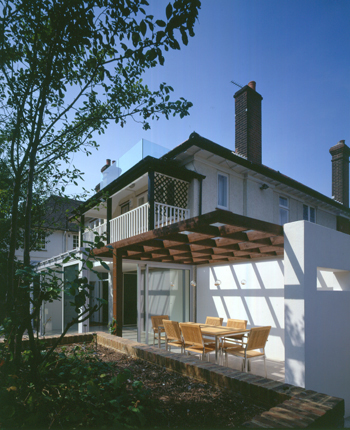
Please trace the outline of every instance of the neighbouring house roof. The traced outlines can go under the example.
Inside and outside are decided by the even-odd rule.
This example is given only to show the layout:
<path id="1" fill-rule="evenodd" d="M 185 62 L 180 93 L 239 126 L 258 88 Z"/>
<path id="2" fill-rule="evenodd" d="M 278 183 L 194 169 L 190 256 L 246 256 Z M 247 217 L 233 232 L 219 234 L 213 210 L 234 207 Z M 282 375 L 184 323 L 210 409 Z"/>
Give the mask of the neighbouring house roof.
<path id="1" fill-rule="evenodd" d="M 193 132 L 186 141 L 176 147 L 160 158 L 165 161 L 180 160 L 189 155 L 193 155 L 200 150 L 209 152 L 223 158 L 229 160 L 235 164 L 240 165 L 267 178 L 282 184 L 308 196 L 313 199 L 316 199 L 333 208 L 344 213 L 348 216 L 350 215 L 350 209 L 338 202 L 299 182 L 275 170 L 264 165 L 251 162 L 231 150 L 209 140 L 201 136 L 197 133 Z"/>
<path id="2" fill-rule="evenodd" d="M 45 207 L 44 222 L 42 226 L 44 228 L 55 230 L 62 230 L 66 231 L 79 232 L 79 227 L 78 225 L 68 221 L 68 218 L 71 214 L 71 212 L 84 202 L 77 200 L 59 196 L 53 195 L 47 199 L 45 203 Z"/>
<path id="3" fill-rule="evenodd" d="M 245 261 L 253 259 L 270 258 L 284 255 L 284 238 L 282 226 L 235 214 L 225 210 L 217 209 L 218 210 L 195 217 L 116 242 L 103 248 L 94 250 L 94 254 L 99 257 L 111 257 L 116 250 L 122 258 L 130 260 L 185 264 L 193 265 L 225 263 L 233 261 Z"/>
<path id="4" fill-rule="evenodd" d="M 166 161 L 149 156 L 147 156 L 136 164 L 130 169 L 124 173 L 119 177 L 76 208 L 73 212 L 71 218 L 83 214 L 88 210 L 96 206 L 100 201 L 105 201 L 107 197 L 111 196 L 119 191 L 149 171 L 155 171 L 172 177 L 190 182 L 194 178 L 199 179 L 203 179 L 206 177 L 198 173 L 179 166 L 179 164 L 175 161 Z"/>

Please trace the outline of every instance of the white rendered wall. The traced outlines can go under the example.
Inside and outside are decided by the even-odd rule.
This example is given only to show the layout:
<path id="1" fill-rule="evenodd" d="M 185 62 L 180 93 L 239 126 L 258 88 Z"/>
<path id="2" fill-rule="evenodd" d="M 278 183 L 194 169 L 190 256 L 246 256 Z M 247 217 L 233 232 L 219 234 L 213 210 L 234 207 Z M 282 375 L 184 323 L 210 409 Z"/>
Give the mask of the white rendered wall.
<path id="1" fill-rule="evenodd" d="M 267 358 L 274 360 L 284 360 L 284 295 L 283 284 L 284 278 L 283 259 L 275 259 L 275 260 L 251 262 L 226 265 L 197 268 L 197 322 L 205 322 L 206 316 L 215 316 L 224 317 L 224 324 L 228 318 L 243 319 L 248 320 L 248 328 L 259 326 L 272 326 L 266 349 Z M 221 281 L 220 286 L 215 286 L 216 279 Z"/>
<path id="2" fill-rule="evenodd" d="M 285 334 L 285 382 L 297 385 L 345 399 L 346 416 L 350 414 L 350 373 L 349 369 L 350 357 L 350 294 L 348 282 L 350 267 L 350 236 L 322 226 L 303 221 L 299 221 L 285 225 Z"/>
<path id="3" fill-rule="evenodd" d="M 52 232 L 46 239 L 45 249 L 43 250 L 32 251 L 30 254 L 32 263 L 36 262 L 40 262 L 70 250 L 73 250 L 73 235 L 78 235 L 78 232 L 67 232 L 58 230 Z M 23 259 L 23 249 L 19 248 L 21 249 L 16 250 L 16 257 L 21 260 Z"/>

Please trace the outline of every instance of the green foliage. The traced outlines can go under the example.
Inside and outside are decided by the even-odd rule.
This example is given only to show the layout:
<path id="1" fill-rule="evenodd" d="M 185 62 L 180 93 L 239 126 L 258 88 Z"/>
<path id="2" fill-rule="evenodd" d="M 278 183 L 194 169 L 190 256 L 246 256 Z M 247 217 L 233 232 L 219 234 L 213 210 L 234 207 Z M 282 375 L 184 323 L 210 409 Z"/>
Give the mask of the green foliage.
<path id="1" fill-rule="evenodd" d="M 71 296 L 70 303 L 78 315 L 66 327 L 62 337 L 72 325 L 86 320 L 99 308 L 86 306 L 90 290 L 87 279 L 79 276 L 68 282 L 61 282 L 62 268 L 36 273 L 31 265 L 31 251 L 43 245 L 42 231 L 46 199 L 49 194 L 64 193 L 66 185 L 82 177 L 74 167 L 63 171 L 60 162 L 70 162 L 74 153 L 80 151 L 90 154 L 90 148 L 98 146 L 93 137 L 104 132 L 111 120 L 122 126 L 131 118 L 142 123 L 145 129 L 150 128 L 150 121 L 161 116 L 168 118 L 172 115 L 186 116 L 192 104 L 183 98 L 171 100 L 172 86 L 162 82 L 153 90 L 143 83 L 142 77 L 146 71 L 163 64 L 165 51 L 180 49 L 179 38 L 185 46 L 194 34 L 194 26 L 200 6 L 200 0 L 176 0 L 165 7 L 165 16 L 156 18 L 147 12 L 148 1 L 144 0 L 30 0 L 0 0 L 0 282 L 0 326 L 5 338 L 3 353 L 5 364 L 2 369 L 13 369 L 18 376 L 23 368 L 30 368 L 29 386 L 34 390 L 32 394 L 20 398 L 22 407 L 36 409 L 38 395 L 50 404 L 52 396 L 43 391 L 43 366 L 51 361 L 54 347 L 44 353 L 37 335 L 40 311 L 43 301 L 59 300 L 63 291 Z M 11 397 L 23 391 L 24 383 L 13 390 L 2 392 L 4 404 L 9 406 L 8 415 L 12 414 Z M 88 251 L 81 259 L 83 268 L 94 271 L 92 251 Z M 22 354 L 23 333 L 28 333 L 30 353 Z M 90 248 L 101 248 L 105 243 L 97 235 Z M 23 262 L 17 262 L 15 254 L 18 247 L 23 248 Z M 73 252 L 68 259 L 77 258 Z"/>
<path id="2" fill-rule="evenodd" d="M 153 409 L 153 405 L 147 400 L 148 392 L 139 381 L 135 381 L 131 372 L 127 370 L 114 375 L 114 370 L 111 364 L 100 361 L 96 356 L 93 349 L 88 346 L 75 346 L 69 354 L 64 347 L 61 352 L 55 352 L 40 370 L 44 385 L 40 391 L 35 390 L 34 384 L 28 383 L 29 368 L 24 367 L 19 377 L 7 372 L 0 366 L 0 428 L 7 428 L 22 427 L 29 428 L 63 428 L 117 426 L 122 426 L 139 428 L 147 423 L 147 416 Z"/>
<path id="3" fill-rule="evenodd" d="M 109 325 L 109 333 L 115 335 L 117 334 L 117 321 L 114 317 Z"/>

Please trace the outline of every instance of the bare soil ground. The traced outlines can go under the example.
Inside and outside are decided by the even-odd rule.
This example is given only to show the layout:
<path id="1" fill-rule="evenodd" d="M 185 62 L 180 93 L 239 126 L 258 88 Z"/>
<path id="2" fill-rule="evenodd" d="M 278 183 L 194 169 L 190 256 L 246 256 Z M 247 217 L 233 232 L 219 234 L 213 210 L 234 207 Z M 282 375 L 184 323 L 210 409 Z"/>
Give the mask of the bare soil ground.
<path id="1" fill-rule="evenodd" d="M 222 429 L 238 427 L 255 416 L 260 414 L 267 409 L 244 397 L 239 393 L 209 385 L 181 375 L 145 361 L 127 356 L 112 349 L 106 348 L 99 345 L 97 349 L 97 355 L 103 361 L 114 363 L 115 373 L 127 368 L 133 373 L 135 380 L 142 381 L 145 387 L 151 390 L 151 397 L 157 402 L 157 407 L 162 413 L 154 415 L 154 422 L 149 423 L 151 427 L 178 429 L 188 428 L 197 429 Z"/>

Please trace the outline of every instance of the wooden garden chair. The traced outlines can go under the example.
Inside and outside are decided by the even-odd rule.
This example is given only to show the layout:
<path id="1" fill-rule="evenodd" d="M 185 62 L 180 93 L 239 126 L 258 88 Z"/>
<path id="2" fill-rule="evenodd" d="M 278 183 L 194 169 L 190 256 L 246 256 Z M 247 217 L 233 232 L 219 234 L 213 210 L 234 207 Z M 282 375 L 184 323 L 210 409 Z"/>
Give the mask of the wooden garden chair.
<path id="1" fill-rule="evenodd" d="M 159 315 L 155 316 L 151 316 L 152 327 L 153 331 L 153 346 L 155 346 L 155 342 L 156 336 L 158 339 L 158 343 L 160 348 L 161 342 L 161 340 L 166 341 L 165 332 L 164 328 L 160 328 L 160 326 L 163 326 L 163 320 L 169 320 L 169 316 L 167 315 Z"/>
<path id="2" fill-rule="evenodd" d="M 215 345 L 210 346 L 204 342 L 200 326 L 196 324 L 180 323 L 180 326 L 185 344 L 185 351 L 190 352 L 197 354 L 200 354 L 202 361 L 207 354 L 209 362 L 209 353 L 215 351 Z"/>
<path id="3" fill-rule="evenodd" d="M 265 356 L 265 346 L 272 326 L 267 326 L 265 327 L 257 327 L 250 330 L 246 344 L 233 346 L 225 349 L 226 367 L 228 360 L 227 354 L 231 354 L 238 357 L 242 357 L 242 372 L 247 366 L 247 370 L 250 371 L 250 360 L 252 359 L 264 357 L 265 377 L 267 377 L 266 363 Z M 263 351 L 257 351 L 258 349 Z"/>
<path id="4" fill-rule="evenodd" d="M 180 327 L 178 322 L 176 321 L 167 320 L 163 320 L 164 330 L 165 328 L 166 346 L 166 350 L 171 350 L 171 346 L 176 346 L 181 348 L 181 353 L 185 352 L 184 351 L 184 342 L 182 336 Z"/>
<path id="5" fill-rule="evenodd" d="M 225 350 L 227 348 L 234 346 L 238 344 L 243 345 L 243 339 L 245 335 L 243 334 L 240 334 L 236 335 L 231 335 L 225 336 L 220 344 L 222 354 Z M 229 319 L 228 318 L 226 327 L 241 329 L 246 329 L 247 327 L 247 320 L 233 319 Z"/>
<path id="6" fill-rule="evenodd" d="M 217 317 L 206 317 L 206 321 L 205 324 L 215 326 L 222 326 L 223 320 L 223 318 Z M 211 345 L 211 344 L 213 341 L 213 339 L 204 337 L 203 339 L 205 343 Z"/>
<path id="7" fill-rule="evenodd" d="M 206 320 L 205 324 L 209 325 L 218 326 L 222 326 L 223 320 L 223 318 L 215 317 L 207 317 Z"/>

